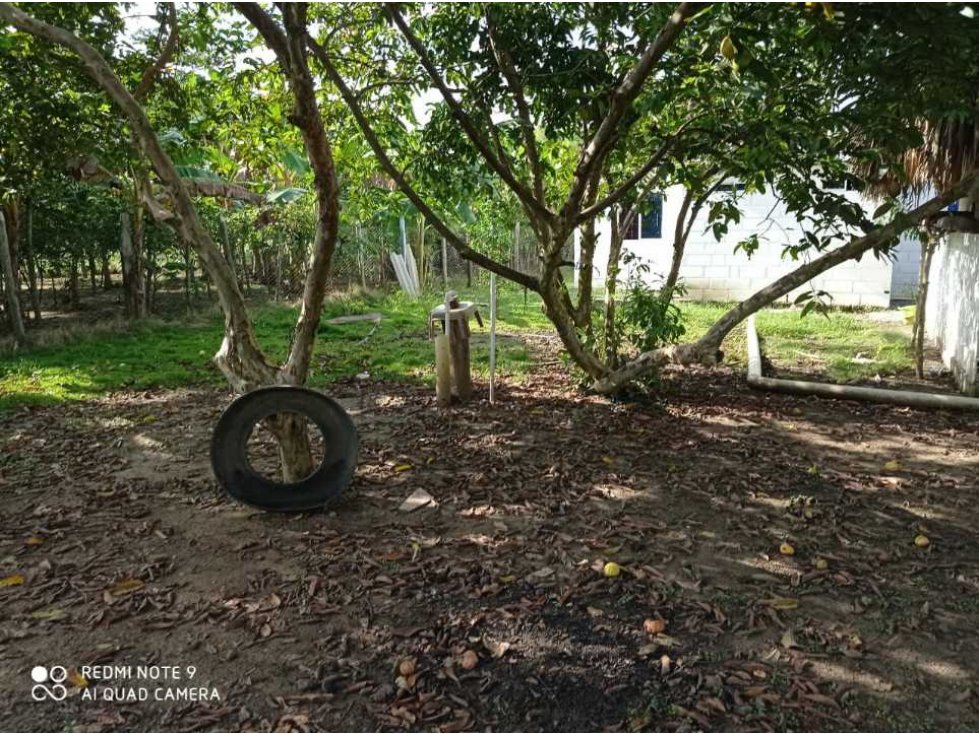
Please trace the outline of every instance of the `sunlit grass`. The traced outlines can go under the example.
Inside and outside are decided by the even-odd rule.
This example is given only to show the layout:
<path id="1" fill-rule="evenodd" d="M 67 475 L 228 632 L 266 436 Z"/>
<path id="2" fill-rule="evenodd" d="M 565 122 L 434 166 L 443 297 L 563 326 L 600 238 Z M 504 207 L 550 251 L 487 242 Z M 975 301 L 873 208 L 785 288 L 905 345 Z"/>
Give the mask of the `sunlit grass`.
<path id="1" fill-rule="evenodd" d="M 876 323 L 854 312 L 832 311 L 826 316 L 814 312 L 802 318 L 800 309 L 765 309 L 756 316 L 756 323 L 764 356 L 779 370 L 817 372 L 836 382 L 858 381 L 875 377 L 910 374 L 913 370 L 910 339 L 905 330 L 897 325 Z M 689 336 L 696 337 L 702 334 L 729 308 L 730 304 L 683 303 L 682 308 Z M 723 346 L 726 362 L 746 366 L 745 328 L 743 323 L 729 334 Z"/>
<path id="2" fill-rule="evenodd" d="M 86 399 L 113 390 L 223 383 L 223 378 L 211 361 L 222 337 L 222 319 L 216 311 L 197 320 L 155 321 L 120 326 L 114 334 L 100 331 L 11 356 L 0 357 L 0 410 L 21 404 L 53 403 Z M 400 292 L 332 296 L 325 308 L 313 360 L 309 384 L 320 387 L 367 371 L 373 379 L 432 383 L 434 358 L 427 325 L 428 312 L 443 296 L 439 293 L 430 293 L 415 301 Z M 801 318 L 798 309 L 770 309 L 759 313 L 757 323 L 765 355 L 780 369 L 819 372 L 836 381 L 853 381 L 880 375 L 906 374 L 911 371 L 909 340 L 899 327 L 874 323 L 847 311 Z M 510 285 L 500 289 L 498 314 L 499 374 L 518 380 L 531 371 L 534 359 L 520 335 L 530 333 L 553 333 L 537 296 Z M 287 353 L 297 312 L 294 305 L 266 304 L 254 307 L 252 314 L 258 339 L 271 360 L 282 360 Z M 701 335 L 728 307 L 724 304 L 690 303 L 681 304 L 689 339 Z M 488 309 L 483 305 L 484 329 L 473 322 L 472 363 L 475 376 L 488 374 Z M 729 364 L 744 365 L 744 326 L 735 329 L 722 346 Z M 381 323 L 357 322 L 336 325 L 325 322 L 334 316 L 381 312 Z M 483 304 L 489 302 L 486 285 L 474 289 L 458 288 L 461 299 Z"/>
<path id="3" fill-rule="evenodd" d="M 201 384 L 222 384 L 223 378 L 210 360 L 221 342 L 223 322 L 217 313 L 197 321 L 153 321 L 130 325 L 115 333 L 93 333 L 62 344 L 45 346 L 11 356 L 0 357 L 0 410 L 20 404 L 41 404 L 88 398 L 116 389 L 139 389 Z M 397 292 L 334 297 L 326 304 L 313 358 L 310 385 L 320 386 L 367 371 L 374 378 L 430 383 L 434 377 L 432 344 L 428 339 L 427 319 L 429 309 L 440 300 L 441 294 L 428 294 L 417 301 Z M 519 379 L 531 369 L 532 356 L 516 336 L 525 331 L 546 331 L 549 325 L 532 293 L 525 305 L 521 289 L 500 289 L 498 361 L 499 374 Z M 295 305 L 267 304 L 253 308 L 252 315 L 258 340 L 271 360 L 282 360 L 287 353 L 297 313 Z M 473 322 L 472 359 L 474 375 L 486 374 L 488 361 L 488 309 L 482 308 L 486 328 L 481 329 Z M 325 323 L 331 317 L 380 311 L 381 323 L 359 322 L 337 325 Z M 484 304 L 489 298 L 485 288 L 468 292 L 460 289 L 461 298 Z"/>

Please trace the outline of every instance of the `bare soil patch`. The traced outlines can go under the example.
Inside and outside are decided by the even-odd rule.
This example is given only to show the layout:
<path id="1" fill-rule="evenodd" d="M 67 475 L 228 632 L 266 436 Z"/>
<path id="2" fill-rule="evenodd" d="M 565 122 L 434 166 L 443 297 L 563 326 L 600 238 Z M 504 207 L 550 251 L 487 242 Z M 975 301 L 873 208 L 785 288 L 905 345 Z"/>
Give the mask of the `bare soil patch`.
<path id="1" fill-rule="evenodd" d="M 215 485 L 207 460 L 210 431 L 230 395 L 209 389 L 117 393 L 97 401 L 7 413 L 0 423 L 0 579 L 24 578 L 0 590 L 0 723 L 6 730 L 593 730 L 976 729 L 979 602 L 979 429 L 976 417 L 755 393 L 728 371 L 666 374 L 660 403 L 619 403 L 578 394 L 555 366 L 523 384 L 504 385 L 494 407 L 483 399 L 441 415 L 426 388 L 389 384 L 340 384 L 332 392 L 351 412 L 361 434 L 361 461 L 353 487 L 323 513 L 273 516 L 234 504 Z M 62 702 L 30 700 L 32 666 L 58 664 L 75 669 L 92 664 L 197 666 L 196 684 L 219 690 L 219 701 L 124 703 L 86 700 L 77 679 Z M 425 489 L 438 503 L 406 514 L 397 507 L 415 489 Z M 601 573 L 609 560 L 623 568 L 615 579 Z"/>

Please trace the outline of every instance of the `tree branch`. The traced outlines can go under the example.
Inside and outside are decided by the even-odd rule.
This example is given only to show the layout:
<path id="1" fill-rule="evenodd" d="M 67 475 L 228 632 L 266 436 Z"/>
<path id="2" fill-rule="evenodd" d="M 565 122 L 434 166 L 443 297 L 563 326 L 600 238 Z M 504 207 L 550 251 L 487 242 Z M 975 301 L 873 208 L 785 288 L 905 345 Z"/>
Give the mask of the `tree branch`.
<path id="1" fill-rule="evenodd" d="M 679 279 L 679 273 L 686 245 L 694 223 L 707 200 L 721 185 L 724 179 L 720 176 L 716 182 L 695 198 L 693 189 L 686 190 L 674 232 L 673 253 L 670 270 L 661 290 L 661 300 L 668 301 L 672 299 L 673 292 Z"/>
<path id="2" fill-rule="evenodd" d="M 612 93 L 608 112 L 589 142 L 582 149 L 567 200 L 560 214 L 570 220 L 576 212 L 595 168 L 599 167 L 608 154 L 610 145 L 622 120 L 632 103 L 641 92 L 646 81 L 661 58 L 676 40 L 689 18 L 704 5 L 699 3 L 680 3 L 650 45 L 645 49 L 639 60 L 626 75 L 620 84 Z"/>
<path id="3" fill-rule="evenodd" d="M 132 96 L 138 101 L 142 101 L 150 92 L 159 74 L 172 58 L 177 48 L 179 38 L 179 34 L 176 10 L 176 3 L 165 3 L 168 13 L 168 21 L 170 25 L 169 35 L 156 61 L 145 69 L 138 84 Z"/>
<path id="4" fill-rule="evenodd" d="M 514 282 L 536 292 L 541 291 L 538 279 L 509 267 L 477 252 L 440 217 L 432 209 L 410 184 L 404 174 L 391 160 L 366 116 L 357 98 L 338 71 L 324 48 L 307 32 L 305 38 L 307 46 L 320 63 L 330 80 L 338 90 L 382 168 L 434 229 L 439 232 L 461 257 Z"/>
<path id="5" fill-rule="evenodd" d="M 475 124 L 459 103 L 435 66 L 425 47 L 413 32 L 401 13 L 396 3 L 388 3 L 384 5 L 403 36 L 418 57 L 421 64 L 447 104 L 466 135 L 487 163 L 515 194 L 531 215 L 546 219 L 553 218 L 553 212 L 549 211 L 543 201 L 537 199 L 534 195 L 514 174 L 507 161 L 493 152 L 488 143 Z"/>
<path id="6" fill-rule="evenodd" d="M 545 203 L 543 176 L 536 139 L 536 129 L 520 78 L 510 53 L 501 43 L 497 35 L 490 10 L 487 8 L 485 15 L 490 43 L 494 56 L 511 92 L 517 110 L 532 175 L 534 194 L 538 201 Z"/>
<path id="7" fill-rule="evenodd" d="M 576 222 L 580 223 L 600 213 L 617 202 L 631 190 L 634 186 L 663 161 L 680 135 L 685 131 L 686 127 L 704 115 L 699 115 L 690 119 L 682 125 L 672 134 L 663 139 L 660 145 L 650 158 L 638 169 L 608 194 L 597 202 L 584 208 L 576 218 Z"/>

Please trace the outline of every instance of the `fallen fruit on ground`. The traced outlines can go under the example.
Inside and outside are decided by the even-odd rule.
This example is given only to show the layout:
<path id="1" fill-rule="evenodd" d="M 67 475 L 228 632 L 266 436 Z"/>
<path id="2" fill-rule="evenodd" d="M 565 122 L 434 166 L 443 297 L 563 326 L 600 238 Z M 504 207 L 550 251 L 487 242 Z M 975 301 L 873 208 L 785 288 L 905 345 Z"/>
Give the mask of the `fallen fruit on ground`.
<path id="1" fill-rule="evenodd" d="M 609 562 L 604 565 L 603 569 L 603 573 L 606 577 L 611 578 L 619 576 L 621 572 L 621 568 L 620 565 L 614 562 Z"/>
<path id="2" fill-rule="evenodd" d="M 416 669 L 415 661 L 409 658 L 401 661 L 398 667 L 400 675 L 407 677 L 413 675 Z"/>
<path id="3" fill-rule="evenodd" d="M 664 632 L 667 624 L 661 619 L 649 618 L 644 621 L 644 630 L 647 634 L 654 635 Z"/>

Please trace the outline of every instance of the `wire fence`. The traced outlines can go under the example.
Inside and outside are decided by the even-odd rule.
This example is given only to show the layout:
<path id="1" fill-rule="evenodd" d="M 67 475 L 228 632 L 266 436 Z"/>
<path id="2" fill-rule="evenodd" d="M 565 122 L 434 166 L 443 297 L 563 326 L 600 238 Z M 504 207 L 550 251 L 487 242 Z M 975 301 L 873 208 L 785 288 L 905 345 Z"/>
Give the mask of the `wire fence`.
<path id="1" fill-rule="evenodd" d="M 398 281 L 390 255 L 403 252 L 403 243 L 389 237 L 381 239 L 367 232 L 354 230 L 353 235 L 340 239 L 332 261 L 328 284 L 331 289 L 397 287 Z M 308 249 L 298 252 L 287 243 L 280 242 L 264 248 L 253 248 L 251 252 L 242 254 L 239 278 L 247 289 L 265 288 L 270 298 L 293 299 L 301 296 L 308 268 Z M 450 283 L 465 283 L 468 287 L 488 282 L 489 271 L 463 258 L 433 230 L 426 228 L 423 236 L 408 237 L 409 246 L 417 264 L 419 284 L 423 290 L 444 288 Z M 529 227 L 516 228 L 507 252 L 494 254 L 496 258 L 521 273 L 534 274 L 538 271 L 538 254 L 536 241 Z"/>
<path id="2" fill-rule="evenodd" d="M 236 274 L 240 287 L 247 296 L 294 302 L 302 297 L 312 251 L 312 232 L 305 228 L 262 227 L 244 219 L 215 226 L 215 237 Z M 17 288 L 21 311 L 30 319 L 33 304 L 45 312 L 45 323 L 52 323 L 48 316 L 74 314 L 86 321 L 117 315 L 123 303 L 121 270 L 118 255 L 107 248 L 98 257 L 49 259 L 37 262 L 37 288 L 31 293 L 26 272 L 19 273 Z M 404 242 L 395 226 L 345 226 L 335 251 L 328 280 L 329 290 L 398 288 L 398 281 L 390 255 L 403 252 Z M 199 310 L 214 303 L 217 295 L 189 247 L 170 240 L 146 249 L 145 288 L 150 314 Z M 415 223 L 404 234 L 414 256 L 422 292 L 464 288 L 484 290 L 488 285 L 489 271 L 464 259 L 432 229 Z M 489 256 L 524 274 L 538 273 L 538 246 L 530 226 L 516 226 L 504 242 L 472 244 Z M 13 333 L 12 321 L 0 281 L 0 341 Z M 574 258 L 570 241 L 564 259 Z M 36 329 L 40 322 L 29 324 Z"/>

